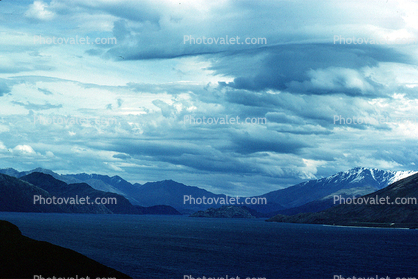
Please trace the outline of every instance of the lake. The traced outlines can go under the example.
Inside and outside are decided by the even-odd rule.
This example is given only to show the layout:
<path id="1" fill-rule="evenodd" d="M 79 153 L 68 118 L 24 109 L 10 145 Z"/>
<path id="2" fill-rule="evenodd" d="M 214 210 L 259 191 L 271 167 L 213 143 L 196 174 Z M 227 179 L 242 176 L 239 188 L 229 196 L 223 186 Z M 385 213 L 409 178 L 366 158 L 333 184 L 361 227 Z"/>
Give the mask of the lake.
<path id="1" fill-rule="evenodd" d="M 204 277 L 228 277 L 277 279 L 282 278 L 335 278 L 336 274 L 345 277 L 387 277 L 391 278 L 418 277 L 418 230 L 394 229 L 354 228 L 298 224 L 270 223 L 260 219 L 223 219 L 193 218 L 185 216 L 123 215 L 52 214 L 0 212 L 0 220 L 7 220 L 18 226 L 24 235 L 75 250 L 99 262 L 139 279 L 168 278 L 185 279 Z"/>

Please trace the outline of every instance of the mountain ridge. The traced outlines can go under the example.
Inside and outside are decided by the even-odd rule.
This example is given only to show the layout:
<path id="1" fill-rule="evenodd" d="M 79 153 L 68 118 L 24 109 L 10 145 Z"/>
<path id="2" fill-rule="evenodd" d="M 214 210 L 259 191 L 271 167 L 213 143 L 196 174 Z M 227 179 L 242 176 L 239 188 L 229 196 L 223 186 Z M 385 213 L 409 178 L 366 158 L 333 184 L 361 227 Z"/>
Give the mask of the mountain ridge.
<path id="1" fill-rule="evenodd" d="M 51 175 L 43 173 L 33 172 L 20 178 L 13 177 L 5 174 L 0 174 L 0 211 L 13 212 L 42 212 L 65 213 L 115 214 L 179 214 L 175 209 L 169 206 L 159 205 L 152 207 L 144 207 L 138 208 L 133 205 L 123 196 L 115 193 L 99 191 L 84 183 L 68 184 L 60 180 L 56 179 Z M 50 199 L 50 203 L 39 203 L 41 197 L 45 200 Z M 74 202 L 80 197 L 84 199 L 82 203 Z M 53 198 L 57 199 L 62 198 L 61 202 L 52 202 Z M 34 197 L 39 197 L 37 204 Z M 96 203 L 96 199 L 100 199 L 100 203 Z M 91 199 L 86 201 L 86 198 Z"/>
<path id="2" fill-rule="evenodd" d="M 330 225 L 366 226 L 403 227 L 409 227 L 418 228 L 418 204 L 416 203 L 418 199 L 418 172 L 412 175 L 397 181 L 380 190 L 356 199 L 359 203 L 340 204 L 326 210 L 315 213 L 303 213 L 290 216 L 276 215 L 267 221 L 296 223 L 325 224 Z M 415 203 L 409 204 L 395 204 L 396 198 L 411 198 L 415 199 Z M 364 203 L 365 199 L 371 203 Z M 387 200 L 383 202 L 380 198 Z M 359 199 L 362 199 L 361 205 Z"/>
<path id="3" fill-rule="evenodd" d="M 415 171 L 389 171 L 374 169 L 370 169 L 362 167 L 357 167 L 346 171 L 337 173 L 331 176 L 315 180 L 306 181 L 287 188 L 270 192 L 260 196 L 262 197 L 266 197 L 269 202 L 272 201 L 282 205 L 287 208 L 294 208 L 323 198 L 343 189 L 348 189 L 358 187 L 374 187 L 376 191 L 398 180 L 416 173 Z"/>
<path id="4" fill-rule="evenodd" d="M 269 213 L 273 215 L 291 209 L 292 213 L 303 211 L 313 212 L 322 210 L 333 206 L 328 202 L 322 200 L 327 196 L 334 194 L 339 191 L 358 188 L 364 194 L 381 189 L 391 183 L 417 172 L 411 171 L 389 171 L 372 168 L 356 167 L 327 177 L 307 181 L 282 189 L 272 191 L 256 197 L 263 197 L 267 199 L 267 205 L 245 205 L 262 213 Z M 132 184 L 118 175 L 112 176 L 97 174 L 85 174 L 87 173 L 59 175 L 50 170 L 38 168 L 31 171 L 20 172 L 11 168 L 0 170 L 0 173 L 7 173 L 21 177 L 36 170 L 50 174 L 55 178 L 69 184 L 80 183 L 86 183 L 97 190 L 120 194 L 127 198 L 134 205 L 139 206 L 170 205 L 185 214 L 189 214 L 199 210 L 205 210 L 211 207 L 218 207 L 222 205 L 207 205 L 187 204 L 182 200 L 186 194 L 195 197 L 201 197 L 226 198 L 225 194 L 215 194 L 202 188 L 187 185 L 171 180 L 165 180 L 153 182 L 148 182 L 142 185 L 138 183 Z"/>

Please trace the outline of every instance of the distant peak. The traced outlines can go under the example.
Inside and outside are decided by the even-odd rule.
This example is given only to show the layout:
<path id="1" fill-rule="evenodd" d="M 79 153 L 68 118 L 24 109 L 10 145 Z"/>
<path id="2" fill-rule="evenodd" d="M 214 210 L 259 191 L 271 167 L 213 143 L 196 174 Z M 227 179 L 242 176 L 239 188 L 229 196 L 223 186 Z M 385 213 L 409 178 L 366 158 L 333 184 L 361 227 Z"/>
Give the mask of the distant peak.
<path id="1" fill-rule="evenodd" d="M 357 171 L 371 170 L 368 168 L 363 167 L 357 166 L 359 167 L 355 167 L 352 169 L 348 171 L 356 171 L 359 172 Z"/>

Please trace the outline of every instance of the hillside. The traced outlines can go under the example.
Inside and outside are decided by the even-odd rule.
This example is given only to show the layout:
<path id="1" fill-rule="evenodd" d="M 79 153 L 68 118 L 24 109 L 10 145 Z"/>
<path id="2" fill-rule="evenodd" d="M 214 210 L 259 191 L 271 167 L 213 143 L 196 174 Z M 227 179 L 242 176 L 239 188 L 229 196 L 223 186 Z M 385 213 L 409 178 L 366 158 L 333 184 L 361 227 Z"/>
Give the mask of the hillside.
<path id="1" fill-rule="evenodd" d="M 362 197 L 362 204 L 341 204 L 335 206 L 327 210 L 316 213 L 306 213 L 289 216 L 278 215 L 268 220 L 269 221 L 296 223 L 327 224 L 332 225 L 384 226 L 405 227 L 417 227 L 418 221 L 418 206 L 416 202 L 418 199 L 418 173 L 408 177 L 394 183 L 380 190 Z M 416 200 L 411 204 L 394 204 L 397 198 L 411 198 Z M 355 200 L 360 203 L 359 198 Z M 385 199 L 384 204 L 381 199 Z"/>
<path id="2" fill-rule="evenodd" d="M 74 276 L 95 278 L 112 277 L 119 279 L 124 278 L 130 278 L 129 276 L 113 269 L 105 266 L 83 255 L 69 249 L 63 248 L 46 242 L 33 240 L 22 235 L 18 227 L 6 221 L 0 221 L 0 278 L 17 278 L 24 279 L 28 278 L 32 279 L 36 275 L 41 275 L 45 278 L 60 277 L 74 277 Z"/>
<path id="3" fill-rule="evenodd" d="M 51 195 L 59 197 L 90 197 L 92 204 L 96 198 L 114 198 L 117 204 L 94 204 L 86 205 L 67 205 L 70 207 L 76 212 L 91 213 L 106 213 L 129 214 L 134 214 L 138 213 L 135 207 L 124 197 L 114 193 L 99 191 L 94 189 L 86 183 L 68 184 L 54 178 L 48 174 L 34 172 L 25 176 L 21 177 L 21 179 L 30 183 L 49 192 Z"/>
<path id="4" fill-rule="evenodd" d="M 58 205 L 34 205 L 34 195 L 41 195 L 46 198 L 51 196 L 48 192 L 27 182 L 18 179 L 4 174 L 0 174 L 0 211 L 27 212 L 54 212 L 56 213 L 71 212 L 70 210 Z"/>
<path id="5" fill-rule="evenodd" d="M 385 187 L 390 184 L 403 178 L 411 175 L 415 172 L 409 171 L 388 171 L 358 167 L 347 171 L 338 173 L 334 175 L 316 180 L 312 180 L 305 182 L 283 189 L 267 193 L 261 196 L 267 198 L 268 202 L 274 202 L 288 208 L 298 207 L 313 201 L 320 200 L 327 196 L 344 189 L 363 188 L 372 188 L 376 191 Z"/>
<path id="6" fill-rule="evenodd" d="M 329 196 L 337 194 L 348 196 L 361 196 L 379 190 L 398 180 L 414 173 L 410 171 L 389 171 L 357 167 L 353 169 L 324 178 L 303 182 L 287 188 L 273 191 L 257 197 L 266 198 L 268 204 L 246 206 L 261 213 L 266 214 L 270 217 L 278 214 L 291 215 L 304 212 L 318 212 L 334 206 Z M 146 207 L 160 205 L 170 206 L 184 214 L 190 214 L 196 211 L 211 208 L 220 208 L 222 204 L 195 204 L 183 201 L 185 196 L 213 198 L 226 198 L 224 194 L 215 194 L 201 188 L 186 185 L 170 180 L 166 180 L 146 183 L 142 185 L 137 183 L 132 184 L 120 177 L 85 173 L 60 175 L 50 170 L 39 168 L 29 171 L 20 172 L 10 168 L 0 170 L 0 173 L 6 173 L 21 178 L 36 172 L 48 174 L 57 180 L 62 181 L 69 185 L 82 185 L 87 184 L 97 191 L 114 193 L 124 197 L 129 201 L 131 205 Z M 120 213 L 132 213 L 132 207 L 128 210 L 115 207 L 106 209 Z M 126 207 L 130 207 L 125 199 L 121 199 Z"/>

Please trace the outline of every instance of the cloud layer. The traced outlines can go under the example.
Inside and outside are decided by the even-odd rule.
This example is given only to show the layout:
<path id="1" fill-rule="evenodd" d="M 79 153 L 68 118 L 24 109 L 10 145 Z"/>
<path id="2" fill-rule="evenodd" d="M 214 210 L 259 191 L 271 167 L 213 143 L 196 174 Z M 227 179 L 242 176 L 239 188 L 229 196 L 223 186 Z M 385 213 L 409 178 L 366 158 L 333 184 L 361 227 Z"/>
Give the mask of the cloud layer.
<path id="1" fill-rule="evenodd" d="M 243 195 L 256 195 L 358 166 L 397 170 L 416 170 L 418 126 L 416 116 L 418 80 L 418 4 L 412 1 L 349 1 L 345 2 L 275 1 L 142 1 L 76 0 L 70 1 L 0 1 L 0 30 L 2 37 L 0 44 L 0 167 L 13 167 L 23 171 L 40 166 L 64 173 L 79 172 L 117 174 L 133 182 L 141 182 L 172 179 L 220 193 Z M 232 118 L 241 120 L 222 124 L 219 120 Z M 363 43 L 372 40 L 385 43 L 375 44 Z"/>

